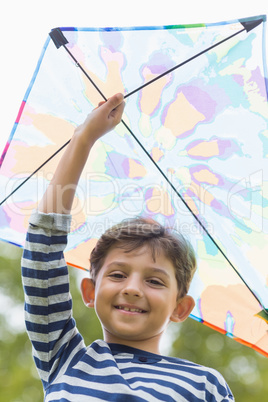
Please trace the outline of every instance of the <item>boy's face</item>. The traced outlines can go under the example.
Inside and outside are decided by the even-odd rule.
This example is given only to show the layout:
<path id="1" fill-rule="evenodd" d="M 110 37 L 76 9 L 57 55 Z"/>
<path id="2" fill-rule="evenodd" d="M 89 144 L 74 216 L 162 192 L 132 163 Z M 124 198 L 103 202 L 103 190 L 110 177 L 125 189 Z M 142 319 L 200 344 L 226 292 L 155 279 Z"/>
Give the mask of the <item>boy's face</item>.
<path id="1" fill-rule="evenodd" d="M 174 268 L 170 260 L 162 254 L 157 255 L 154 262 L 150 250 L 145 246 L 140 249 L 127 253 L 122 249 L 114 247 L 109 252 L 97 277 L 95 289 L 95 309 L 102 324 L 105 340 L 110 343 L 120 343 L 157 353 L 159 353 L 159 343 L 161 336 L 169 321 L 183 321 L 179 316 L 180 310 L 180 304 Z"/>

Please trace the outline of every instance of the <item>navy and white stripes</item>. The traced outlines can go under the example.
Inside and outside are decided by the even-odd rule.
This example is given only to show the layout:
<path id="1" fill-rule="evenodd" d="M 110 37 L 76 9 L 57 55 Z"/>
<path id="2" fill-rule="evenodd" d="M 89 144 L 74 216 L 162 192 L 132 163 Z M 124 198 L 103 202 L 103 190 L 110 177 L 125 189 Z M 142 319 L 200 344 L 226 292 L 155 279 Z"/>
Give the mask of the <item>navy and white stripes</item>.
<path id="1" fill-rule="evenodd" d="M 73 401 L 77 402 L 90 401 L 154 402 L 159 401 L 233 401 L 233 396 L 223 377 L 217 371 L 180 359 L 160 356 L 122 345 L 107 344 L 104 340 L 98 340 L 86 348 L 72 317 L 72 302 L 69 290 L 68 272 L 63 254 L 67 241 L 67 234 L 70 223 L 70 216 L 36 213 L 31 219 L 22 260 L 22 273 L 25 292 L 25 313 L 26 327 L 33 346 L 33 356 L 45 390 L 45 401 Z"/>

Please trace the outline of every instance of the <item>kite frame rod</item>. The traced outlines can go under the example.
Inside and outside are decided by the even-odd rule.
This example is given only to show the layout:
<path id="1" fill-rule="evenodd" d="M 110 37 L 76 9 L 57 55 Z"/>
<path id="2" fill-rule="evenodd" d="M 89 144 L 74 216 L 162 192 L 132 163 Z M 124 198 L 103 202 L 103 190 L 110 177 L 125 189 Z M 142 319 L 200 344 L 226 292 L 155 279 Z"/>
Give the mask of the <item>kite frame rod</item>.
<path id="1" fill-rule="evenodd" d="M 161 74 L 149 81 L 135 89 L 125 95 L 125 99 L 126 98 L 130 96 L 139 91 L 145 87 L 162 78 L 166 75 L 181 67 L 207 52 L 220 45 L 228 40 L 229 40 L 245 31 L 249 32 L 250 31 L 263 22 L 262 18 L 257 20 L 258 21 L 244 22 L 240 22 L 243 27 L 242 29 L 229 36 L 214 44 L 186 60 L 176 65 L 170 69 Z"/>
<path id="2" fill-rule="evenodd" d="M 125 99 L 132 95 L 149 85 L 169 74 L 175 70 L 181 67 L 207 52 L 220 45 L 228 40 L 245 31 L 247 29 L 245 28 L 244 28 L 239 31 L 226 38 L 207 48 L 193 56 L 186 60 L 176 65 L 170 69 L 161 74 L 149 81 L 135 89 L 125 95 Z"/>
<path id="3" fill-rule="evenodd" d="M 0 202 L 0 206 L 6 201 L 20 188 L 29 180 L 44 166 L 52 159 L 63 149 L 69 144 L 71 140 L 69 140 L 64 144 L 48 158 L 33 172 L 25 179 L 9 194 Z"/>

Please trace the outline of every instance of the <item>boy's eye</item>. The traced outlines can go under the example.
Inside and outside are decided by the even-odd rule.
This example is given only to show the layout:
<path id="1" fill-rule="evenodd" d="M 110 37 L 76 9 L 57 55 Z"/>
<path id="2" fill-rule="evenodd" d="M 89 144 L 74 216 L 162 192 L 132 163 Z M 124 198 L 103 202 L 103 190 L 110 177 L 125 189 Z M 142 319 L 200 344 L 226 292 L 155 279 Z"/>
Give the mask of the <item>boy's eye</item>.
<path id="1" fill-rule="evenodd" d="M 108 275 L 110 276 L 108 277 L 111 277 L 117 279 L 121 279 L 125 277 L 125 275 L 121 273 L 112 273 Z"/>
<path id="2" fill-rule="evenodd" d="M 149 279 L 148 282 L 153 285 L 156 286 L 164 286 L 164 283 L 159 280 L 155 279 Z"/>

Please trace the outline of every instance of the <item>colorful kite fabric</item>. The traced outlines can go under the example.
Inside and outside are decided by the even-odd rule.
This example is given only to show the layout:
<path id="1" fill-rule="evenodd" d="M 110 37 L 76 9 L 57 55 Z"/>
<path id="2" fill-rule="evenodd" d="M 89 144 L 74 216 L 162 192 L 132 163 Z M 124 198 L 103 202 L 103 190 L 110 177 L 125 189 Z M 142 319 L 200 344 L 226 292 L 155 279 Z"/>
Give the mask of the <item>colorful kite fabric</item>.
<path id="1" fill-rule="evenodd" d="M 43 195 L 62 153 L 49 158 L 70 139 L 75 128 L 99 102 L 117 92 L 126 93 L 126 105 L 123 121 L 117 128 L 95 144 L 78 186 L 72 213 L 73 219 L 66 254 L 67 261 L 71 265 L 87 269 L 90 251 L 104 230 L 123 219 L 142 215 L 151 217 L 175 230 L 179 230 L 190 239 L 197 253 L 198 267 L 190 291 L 196 302 L 192 317 L 228 335 L 268 356 L 267 315 L 263 308 L 268 309 L 267 285 L 268 225 L 268 113 L 264 43 L 265 15 L 229 22 L 176 26 L 94 29 L 88 28 L 63 28 L 52 31 L 45 44 L 33 77 L 22 104 L 10 138 L 2 156 L 0 183 L 2 204 L 0 211 L 0 239 L 23 247 L 29 215 Z M 57 48 L 54 34 L 63 35 L 63 44 Z M 15 191 L 34 171 L 32 176 Z"/>

